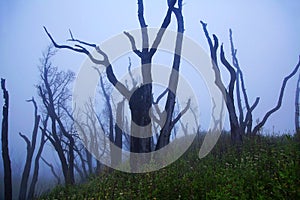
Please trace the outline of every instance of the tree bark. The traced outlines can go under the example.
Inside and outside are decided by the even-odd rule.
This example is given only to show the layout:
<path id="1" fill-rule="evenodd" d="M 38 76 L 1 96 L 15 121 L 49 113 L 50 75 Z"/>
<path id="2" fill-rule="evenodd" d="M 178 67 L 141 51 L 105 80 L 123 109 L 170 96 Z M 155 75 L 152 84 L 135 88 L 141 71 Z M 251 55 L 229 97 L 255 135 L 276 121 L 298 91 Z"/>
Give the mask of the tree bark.
<path id="1" fill-rule="evenodd" d="M 116 117 L 117 117 L 115 127 L 115 137 L 114 144 L 120 149 L 115 148 L 115 152 L 113 152 L 112 165 L 113 166 L 119 166 L 122 160 L 122 140 L 123 130 L 122 132 L 124 121 L 124 101 L 122 101 L 117 104 Z"/>
<path id="2" fill-rule="evenodd" d="M 295 126 L 296 134 L 299 135 L 300 135 L 300 98 L 299 100 L 300 93 L 300 74 L 299 74 L 296 87 L 295 102 Z"/>
<path id="3" fill-rule="evenodd" d="M 19 200 L 24 200 L 27 198 L 28 182 L 29 177 L 32 164 L 32 160 L 36 145 L 36 141 L 38 132 L 38 128 L 40 120 L 40 115 L 37 114 L 37 106 L 35 101 L 33 97 L 30 101 L 33 102 L 34 108 L 34 127 L 32 133 L 31 141 L 26 137 L 28 136 L 22 135 L 20 132 L 19 134 L 25 141 L 27 144 L 27 155 L 25 163 L 21 180 L 19 195 Z"/>
<path id="4" fill-rule="evenodd" d="M 131 126 L 130 149 L 131 152 L 136 153 L 147 153 L 151 152 L 151 140 L 149 136 L 151 135 L 151 119 L 149 115 L 149 112 L 152 105 L 152 84 L 145 84 L 134 91 L 130 99 L 129 104 L 131 112 L 132 119 Z M 131 168 L 134 172 L 138 166 L 143 165 L 149 162 L 150 160 L 149 154 L 144 154 L 144 156 L 139 155 L 139 159 L 135 154 L 130 154 L 130 160 Z M 144 137 L 148 135 L 148 137 Z"/>
<path id="5" fill-rule="evenodd" d="M 45 136 L 45 132 L 44 131 L 40 131 L 43 133 L 41 135 L 40 146 L 38 150 L 37 154 L 35 158 L 34 165 L 34 169 L 32 178 L 28 193 L 27 198 L 28 199 L 33 199 L 35 190 L 35 187 L 38 180 L 39 168 L 39 163 L 44 146 L 46 142 Z M 47 125 L 48 116 L 43 123 L 44 125 L 42 126 L 46 127 Z"/>
<path id="6" fill-rule="evenodd" d="M 221 47 L 220 58 L 221 62 L 228 71 L 230 74 L 230 81 L 227 89 L 224 84 L 221 78 L 221 75 L 220 70 L 218 66 L 217 51 L 219 44 L 218 39 L 216 35 L 213 35 L 214 43 L 212 41 L 207 30 L 207 24 L 201 21 L 202 27 L 209 45 L 211 55 L 212 63 L 212 67 L 214 71 L 215 75 L 215 83 L 216 85 L 219 89 L 222 94 L 225 101 L 229 116 L 230 125 L 231 133 L 231 140 L 234 144 L 243 142 L 242 141 L 242 135 L 240 126 L 236 112 L 235 108 L 234 97 L 234 90 L 236 79 L 236 72 L 226 59 L 224 54 L 223 45 L 221 45 Z"/>
<path id="7" fill-rule="evenodd" d="M 169 144 L 170 140 L 171 131 L 174 125 L 172 120 L 175 105 L 176 95 L 177 85 L 178 87 L 179 70 L 181 58 L 182 45 L 183 39 L 184 27 L 184 23 L 182 13 L 181 1 L 179 1 L 179 8 L 175 9 L 174 7 L 173 9 L 173 13 L 174 11 L 177 21 L 177 35 L 176 40 L 175 51 L 173 61 L 172 71 L 169 80 L 167 101 L 165 106 L 165 110 L 167 114 L 166 121 L 160 132 L 160 135 L 156 146 L 156 150 L 158 150 Z"/>
<path id="8" fill-rule="evenodd" d="M 2 123 L 2 131 L 1 135 L 2 149 L 2 154 L 4 169 L 4 198 L 7 200 L 11 200 L 12 198 L 12 176 L 11 163 L 9 154 L 8 139 L 8 123 L 9 103 L 9 94 L 5 86 L 5 79 L 1 79 L 1 87 L 3 91 L 3 95 L 4 101 L 2 116 L 3 116 Z"/>

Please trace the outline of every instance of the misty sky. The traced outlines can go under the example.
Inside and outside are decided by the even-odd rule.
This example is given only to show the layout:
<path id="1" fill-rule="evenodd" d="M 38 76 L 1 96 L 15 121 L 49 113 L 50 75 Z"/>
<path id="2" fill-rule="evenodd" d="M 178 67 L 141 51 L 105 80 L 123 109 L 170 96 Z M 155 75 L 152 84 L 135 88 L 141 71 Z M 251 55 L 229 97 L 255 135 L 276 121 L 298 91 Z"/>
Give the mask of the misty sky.
<path id="1" fill-rule="evenodd" d="M 124 31 L 139 28 L 137 17 L 137 7 L 136 0 L 117 1 L 113 0 L 107 1 L 61 1 L 57 0 L 47 1 L 31 0 L 33 1 L 9 0 L 0 0 L 0 77 L 6 78 L 11 101 L 10 108 L 10 137 L 18 144 L 25 145 L 17 134 L 18 132 L 31 133 L 32 125 L 32 105 L 24 101 L 33 96 L 37 97 L 34 85 L 38 83 L 38 71 L 37 67 L 41 53 L 50 42 L 43 29 L 45 25 L 59 43 L 64 43 L 69 37 L 68 29 L 70 28 L 75 36 L 83 40 L 98 43 Z M 296 0 L 282 1 L 277 0 L 233 1 L 213 0 L 209 1 L 197 0 L 186 0 L 183 9 L 186 30 L 185 34 L 197 42 L 208 51 L 208 46 L 199 21 L 203 20 L 207 23 L 210 33 L 215 33 L 224 44 L 228 58 L 230 59 L 228 29 L 233 28 L 235 46 L 238 50 L 238 58 L 244 74 L 250 102 L 254 101 L 257 96 L 261 97 L 260 103 L 254 113 L 254 120 L 261 118 L 264 113 L 276 104 L 279 90 L 283 77 L 290 73 L 296 64 L 300 53 L 300 1 Z M 281 132 L 294 130 L 294 99 L 297 76 L 287 84 L 286 91 L 282 107 L 279 112 L 273 115 L 267 123 L 266 128 L 272 131 L 272 127 Z M 145 0 L 145 17 L 150 27 L 158 27 L 161 23 L 166 11 L 166 1 L 160 0 Z M 86 57 L 66 50 L 60 50 L 53 62 L 62 69 L 70 69 L 77 72 Z M 174 19 L 170 27 L 175 30 Z M 2 97 L 0 101 L 2 107 L 3 102 Z M 224 79 L 227 74 L 225 70 Z"/>

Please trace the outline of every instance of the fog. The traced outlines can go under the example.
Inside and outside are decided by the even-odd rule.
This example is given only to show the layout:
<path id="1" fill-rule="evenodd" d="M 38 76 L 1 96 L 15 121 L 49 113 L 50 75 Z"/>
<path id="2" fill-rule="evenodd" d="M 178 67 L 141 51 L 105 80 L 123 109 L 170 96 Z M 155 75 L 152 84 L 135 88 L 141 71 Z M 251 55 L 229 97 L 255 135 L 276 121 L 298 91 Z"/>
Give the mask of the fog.
<path id="1" fill-rule="evenodd" d="M 33 124 L 33 109 L 32 104 L 25 101 L 33 96 L 38 99 L 35 86 L 39 79 L 38 65 L 41 52 L 51 43 L 42 26 L 47 28 L 59 43 L 65 43 L 69 36 L 69 28 L 76 37 L 86 41 L 100 43 L 124 31 L 139 28 L 137 17 L 137 7 L 136 0 L 124 1 L 82 1 L 78 2 L 70 1 L 16 1 L 2 0 L 0 4 L 0 77 L 6 79 L 6 83 L 10 96 L 9 125 L 9 144 L 12 163 L 14 180 L 21 176 L 24 164 L 26 148 L 25 143 L 17 133 L 21 132 L 27 135 L 31 135 Z M 300 4 L 299 0 L 281 1 L 274 0 L 243 2 L 237 0 L 225 1 L 220 0 L 204 1 L 197 1 L 185 0 L 183 8 L 183 12 L 185 23 L 185 34 L 197 42 L 208 52 L 208 46 L 200 24 L 200 19 L 207 23 L 210 33 L 216 34 L 224 45 L 226 54 L 230 57 L 229 28 L 233 30 L 235 46 L 238 50 L 238 58 L 244 74 L 247 90 L 250 102 L 254 102 L 256 97 L 261 97 L 260 103 L 253 113 L 254 124 L 256 119 L 262 118 L 266 111 L 276 105 L 280 87 L 284 77 L 290 73 L 297 62 L 300 51 L 300 33 L 299 12 Z M 297 77 L 294 77 L 287 85 L 281 109 L 272 116 L 263 128 L 267 133 L 293 133 L 295 128 L 294 123 L 294 102 Z M 53 61 L 61 69 L 70 69 L 77 73 L 86 57 L 67 50 L 59 50 Z M 145 16 L 149 27 L 159 27 L 166 10 L 166 2 L 159 0 L 145 1 Z M 59 169 L 56 154 L 50 144 L 46 144 L 43 156 L 49 160 Z M 46 181 L 55 181 L 45 164 L 41 162 L 41 170 L 40 177 Z M 207 128 L 209 116 L 200 108 L 200 115 L 203 119 L 203 129 Z M 158 57 L 156 62 L 166 63 L 163 57 Z M 175 22 L 171 22 L 171 29 L 176 30 Z M 115 69 L 117 75 L 122 75 L 122 70 Z M 2 159 L 0 159 L 1 173 L 3 174 L 2 165 Z M 49 184 L 40 182 L 38 187 Z M 1 174 L 1 190 L 3 192 L 2 178 Z M 224 128 L 229 129 L 228 121 Z M 0 106 L 4 104 L 0 98 Z M 18 187 L 18 183 L 14 182 L 14 186 Z M 203 82 L 201 88 L 205 88 Z M 229 78 L 224 76 L 225 81 Z M 185 71 L 188 77 L 189 72 Z M 224 69 L 224 74 L 228 74 Z M 203 104 L 203 109 L 207 106 Z"/>

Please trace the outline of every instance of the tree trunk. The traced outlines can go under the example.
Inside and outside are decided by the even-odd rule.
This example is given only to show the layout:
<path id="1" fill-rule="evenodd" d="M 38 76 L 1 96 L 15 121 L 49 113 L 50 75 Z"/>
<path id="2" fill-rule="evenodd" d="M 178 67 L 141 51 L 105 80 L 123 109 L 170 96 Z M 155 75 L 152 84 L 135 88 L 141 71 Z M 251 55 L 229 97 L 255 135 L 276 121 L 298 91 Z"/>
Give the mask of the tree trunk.
<path id="1" fill-rule="evenodd" d="M 119 148 L 114 148 L 113 156 L 112 161 L 112 167 L 117 166 L 121 163 L 122 159 L 122 137 L 123 133 L 122 128 L 123 130 L 124 110 L 124 101 L 122 101 L 117 104 L 116 116 L 115 133 L 115 137 L 114 144 Z"/>
<path id="2" fill-rule="evenodd" d="M 52 117 L 50 116 L 52 123 L 52 134 L 53 138 L 52 139 L 49 135 L 48 138 L 54 147 L 57 153 L 61 163 L 61 166 L 65 182 L 65 185 L 70 185 L 72 184 L 70 179 L 69 176 L 69 169 L 66 157 L 65 158 L 64 150 L 60 144 L 61 141 L 60 140 L 57 135 L 56 126 L 56 120 Z"/>
<path id="3" fill-rule="evenodd" d="M 4 169 L 4 198 L 7 200 L 11 200 L 12 198 L 12 180 L 11 163 L 9 154 L 8 143 L 8 120 L 9 100 L 9 95 L 7 89 L 6 91 L 5 83 L 5 79 L 1 79 L 1 87 L 3 91 L 3 96 L 4 100 L 3 111 L 2 116 L 3 114 L 2 125 L 2 132 L 1 136 L 2 148 L 2 154 Z"/>
<path id="4" fill-rule="evenodd" d="M 103 60 L 95 59 L 88 50 L 78 45 L 75 48 L 67 45 L 58 45 L 44 26 L 45 31 L 56 48 L 67 49 L 73 50 L 73 51 L 86 54 L 94 64 L 106 66 L 106 71 L 107 77 L 110 82 L 129 102 L 132 118 L 130 144 L 130 151 L 134 153 L 147 153 L 151 151 L 152 130 L 151 124 L 151 120 L 149 115 L 149 111 L 152 105 L 152 88 L 151 65 L 151 59 L 156 52 L 158 47 L 165 32 L 171 21 L 171 14 L 174 12 L 177 18 L 179 13 L 181 18 L 183 19 L 181 14 L 182 4 L 182 0 L 178 1 L 178 8 L 174 8 L 174 6 L 177 1 L 175 0 L 168 1 L 168 10 L 158 33 L 151 47 L 149 45 L 149 41 L 147 27 L 144 17 L 144 8 L 142 0 L 138 0 L 138 19 L 140 24 L 142 35 L 142 51 L 136 49 L 134 39 L 130 34 L 125 32 L 129 39 L 132 45 L 134 53 L 141 58 L 142 71 L 143 83 L 144 85 L 137 89 L 130 98 L 131 91 L 128 90 L 123 84 L 119 82 L 114 73 L 111 63 L 109 62 L 108 55 L 104 52 L 95 44 L 93 44 L 74 39 L 71 33 L 71 41 L 77 42 L 83 45 L 95 48 L 100 55 L 103 56 Z M 141 163 L 132 160 L 131 163 L 140 164 L 150 161 L 150 157 L 146 155 Z M 141 138 L 142 133 L 146 134 L 148 138 Z M 113 138 L 111 134 L 110 138 L 111 142 Z M 112 133 L 111 129 L 109 133 Z M 182 22 L 182 28 L 183 26 L 183 21 Z"/>
<path id="5" fill-rule="evenodd" d="M 170 91 L 168 95 L 166 106 L 166 108 L 165 109 L 167 114 L 166 121 L 160 132 L 160 133 L 156 147 L 156 150 L 158 150 L 169 144 L 170 140 L 171 130 L 172 116 L 174 108 L 175 102 L 175 95 L 174 93 Z"/>
<path id="6" fill-rule="evenodd" d="M 229 116 L 230 125 L 231 133 L 231 140 L 233 144 L 241 144 L 242 142 L 242 137 L 244 134 L 245 129 L 241 128 L 240 124 L 239 124 L 235 109 L 234 100 L 233 102 L 233 97 L 230 97 L 230 95 L 227 95 L 227 99 L 226 104 L 228 110 Z"/>
<path id="7" fill-rule="evenodd" d="M 131 112 L 132 119 L 131 126 L 130 149 L 131 153 L 147 153 L 151 152 L 151 139 L 150 135 L 152 135 L 151 126 L 151 119 L 149 115 L 149 112 L 152 105 L 152 83 L 146 84 L 136 89 L 132 95 L 130 99 L 129 104 Z M 145 155 L 143 156 L 140 154 L 139 156 L 135 156 L 135 154 L 131 154 L 130 162 L 131 168 L 134 172 L 138 166 L 148 163 L 150 160 L 150 155 L 143 154 Z M 147 136 L 149 137 L 144 137 Z"/>
<path id="8" fill-rule="evenodd" d="M 38 180 L 39 167 L 39 163 L 43 149 L 44 145 L 46 142 L 45 137 L 45 133 L 42 133 L 40 144 L 40 146 L 36 156 L 35 161 L 34 169 L 32 178 L 28 193 L 27 198 L 28 199 L 33 199 L 35 190 L 35 187 Z"/>
<path id="9" fill-rule="evenodd" d="M 68 184 L 73 185 L 75 184 L 74 166 L 75 157 L 74 154 L 75 141 L 73 137 L 70 134 L 69 137 L 70 135 L 69 140 L 69 159 L 68 176 L 68 180 L 69 178 Z"/>
<path id="10" fill-rule="evenodd" d="M 177 32 L 176 41 L 173 60 L 173 64 L 171 74 L 169 80 L 168 88 L 169 90 L 167 100 L 165 107 L 165 112 L 166 110 L 167 116 L 166 121 L 160 133 L 156 147 L 156 150 L 158 150 L 169 144 L 170 140 L 171 131 L 174 125 L 172 121 L 173 114 L 175 105 L 177 86 L 178 88 L 179 71 L 181 56 L 183 38 L 184 28 L 184 23 L 182 13 L 181 1 L 179 1 L 179 8 L 175 9 L 174 7 L 173 11 L 176 17 L 177 21 Z"/>
<path id="11" fill-rule="evenodd" d="M 300 121 L 299 118 L 300 114 L 299 111 L 300 113 L 299 108 L 300 104 L 299 100 L 300 88 L 300 75 L 299 73 L 297 84 L 296 90 L 295 101 L 295 124 L 296 134 L 299 135 L 300 135 L 300 123 L 299 125 Z"/>
<path id="12" fill-rule="evenodd" d="M 27 144 L 27 155 L 23 172 L 21 180 L 19 195 L 19 200 L 25 200 L 27 196 L 28 185 L 28 181 L 31 169 L 32 164 L 32 160 L 34 152 L 36 146 L 36 142 L 38 130 L 38 128 L 40 120 L 40 115 L 37 114 L 37 106 L 35 100 L 32 98 L 33 99 L 29 101 L 32 101 L 35 109 L 34 112 L 34 127 L 33 129 L 31 141 L 29 141 L 29 140 L 26 136 L 19 133 L 22 138 L 24 139 Z"/>

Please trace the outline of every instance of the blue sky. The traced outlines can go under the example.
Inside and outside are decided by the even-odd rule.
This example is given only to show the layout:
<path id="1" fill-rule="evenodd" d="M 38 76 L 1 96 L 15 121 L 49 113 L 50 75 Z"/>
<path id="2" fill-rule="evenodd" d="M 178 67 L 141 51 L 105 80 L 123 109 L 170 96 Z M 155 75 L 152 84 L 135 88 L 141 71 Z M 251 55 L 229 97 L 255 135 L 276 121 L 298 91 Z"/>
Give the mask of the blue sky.
<path id="1" fill-rule="evenodd" d="M 36 0 L 28 1 L 14 0 L 16 1 L 2 0 L 0 6 L 0 76 L 7 79 L 7 86 L 9 90 L 11 99 L 10 116 L 10 133 L 13 140 L 17 143 L 24 144 L 17 134 L 19 131 L 30 134 L 32 126 L 32 105 L 24 101 L 36 95 L 36 91 L 34 87 L 38 80 L 37 64 L 41 53 L 50 42 L 43 29 L 45 25 L 59 43 L 69 38 L 68 28 L 72 29 L 74 36 L 84 40 L 98 43 L 124 31 L 138 28 L 136 0 L 122 1 L 113 0 L 109 1 L 40 1 Z M 299 10 L 300 4 L 298 0 L 281 1 L 277 0 L 259 0 L 243 2 L 235 0 L 226 1 L 218 0 L 205 1 L 201 0 L 196 1 L 186 0 L 184 6 L 183 11 L 185 22 L 186 35 L 198 42 L 204 49 L 208 50 L 207 43 L 200 25 L 199 20 L 207 21 L 209 31 L 218 35 L 220 40 L 224 42 L 226 53 L 229 57 L 228 29 L 233 28 L 235 45 L 238 50 L 238 57 L 244 74 L 250 101 L 253 102 L 257 96 L 262 98 L 254 114 L 254 119 L 259 118 L 276 103 L 282 79 L 290 72 L 297 62 L 300 51 L 300 15 Z M 276 131 L 294 130 L 294 96 L 296 84 L 296 77 L 287 86 L 282 108 L 272 116 L 265 127 L 271 131 L 274 124 Z M 159 0 L 145 0 L 145 15 L 148 25 L 152 27 L 159 26 L 166 11 L 166 2 Z M 69 51 L 60 50 L 55 58 L 54 62 L 62 69 L 70 69 L 77 72 L 86 57 Z M 226 80 L 226 71 L 224 71 L 224 79 Z M 174 21 L 171 28 L 175 28 Z"/>

